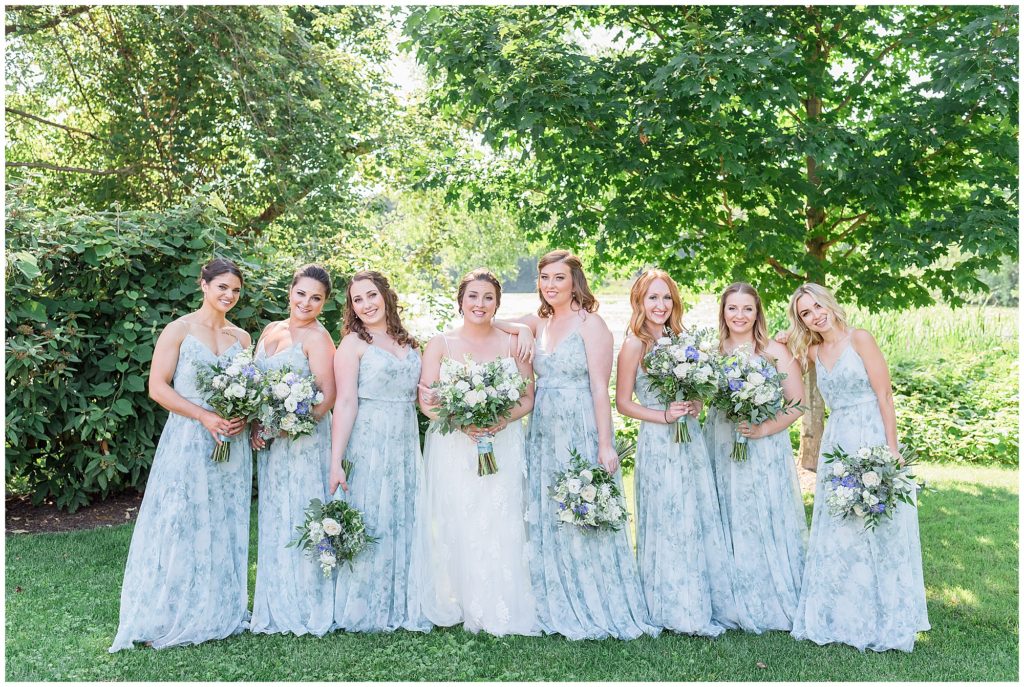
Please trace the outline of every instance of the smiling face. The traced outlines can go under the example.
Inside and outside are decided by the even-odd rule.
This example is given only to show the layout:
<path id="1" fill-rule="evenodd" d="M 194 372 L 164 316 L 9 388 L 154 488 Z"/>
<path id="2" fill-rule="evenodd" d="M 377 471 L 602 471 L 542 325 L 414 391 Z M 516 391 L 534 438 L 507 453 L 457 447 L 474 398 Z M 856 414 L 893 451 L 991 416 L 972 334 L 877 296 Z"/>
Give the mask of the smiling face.
<path id="1" fill-rule="evenodd" d="M 491 322 L 497 309 L 498 299 L 497 291 L 494 285 L 488 281 L 482 280 L 475 280 L 468 283 L 459 306 L 463 314 L 464 322 L 475 324 L 485 324 Z"/>
<path id="2" fill-rule="evenodd" d="M 217 311 L 226 314 L 237 303 L 240 296 L 242 282 L 236 275 L 227 272 L 213 278 L 209 281 L 203 280 L 199 283 L 204 294 L 204 302 Z"/>
<path id="3" fill-rule="evenodd" d="M 301 277 L 290 289 L 289 296 L 290 316 L 300 322 L 307 323 L 313 321 L 320 315 L 326 300 L 326 287 L 319 281 L 309 277 Z"/>
<path id="4" fill-rule="evenodd" d="M 384 323 L 387 314 L 385 301 L 378 287 L 372 280 L 363 279 L 351 282 L 349 289 L 349 296 L 353 310 L 365 327 L 370 327 Z"/>
<path id="5" fill-rule="evenodd" d="M 655 279 L 648 287 L 643 300 L 644 313 L 647 321 L 662 327 L 669 319 L 673 310 L 673 299 L 668 285 L 663 279 Z"/>
<path id="6" fill-rule="evenodd" d="M 832 329 L 834 325 L 834 317 L 832 311 L 819 303 L 811 294 L 806 293 L 797 299 L 796 304 L 797 314 L 803 324 L 811 331 L 820 334 Z"/>
<path id="7" fill-rule="evenodd" d="M 723 310 L 723 314 L 726 325 L 731 335 L 744 335 L 752 331 L 756 321 L 757 311 L 757 305 L 755 297 L 747 293 L 735 292 L 729 294 L 726 298 Z"/>
<path id="8" fill-rule="evenodd" d="M 553 308 L 559 308 L 571 303 L 573 295 L 573 287 L 572 272 L 570 266 L 563 262 L 554 262 L 543 267 L 540 271 L 538 280 L 540 292 L 545 301 Z"/>

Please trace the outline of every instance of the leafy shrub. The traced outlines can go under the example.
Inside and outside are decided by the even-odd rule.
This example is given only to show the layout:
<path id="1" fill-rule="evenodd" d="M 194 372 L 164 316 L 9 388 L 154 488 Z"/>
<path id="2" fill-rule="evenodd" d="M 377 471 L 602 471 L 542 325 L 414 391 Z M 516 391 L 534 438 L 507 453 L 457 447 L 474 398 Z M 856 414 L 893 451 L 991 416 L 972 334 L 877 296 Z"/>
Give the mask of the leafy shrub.
<path id="1" fill-rule="evenodd" d="M 187 205 L 157 212 L 91 212 L 81 209 L 43 211 L 22 201 L 16 191 L 8 194 L 6 217 L 6 479 L 27 487 L 36 503 L 53 496 L 58 506 L 73 511 L 95 497 L 144 484 L 167 413 L 147 397 L 148 372 L 156 338 L 167 323 L 197 308 L 202 300 L 196 282 L 201 264 L 217 253 L 238 261 L 246 278 L 241 301 L 229 318 L 256 337 L 267 321 L 287 316 L 287 290 L 295 264 L 258 255 L 239 256 L 243 241 L 228 239 L 225 217 L 212 204 L 196 199 Z M 345 291 L 339 287 L 324 309 L 324 322 L 336 333 Z"/>

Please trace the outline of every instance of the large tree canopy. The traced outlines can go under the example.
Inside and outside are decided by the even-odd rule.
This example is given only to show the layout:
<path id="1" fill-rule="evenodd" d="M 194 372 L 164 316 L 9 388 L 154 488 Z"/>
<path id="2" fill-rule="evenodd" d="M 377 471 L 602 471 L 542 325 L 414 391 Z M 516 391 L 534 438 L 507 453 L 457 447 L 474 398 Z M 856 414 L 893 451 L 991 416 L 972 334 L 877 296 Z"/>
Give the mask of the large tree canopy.
<path id="1" fill-rule="evenodd" d="M 351 186 L 360 157 L 383 144 L 394 108 L 384 66 L 391 53 L 387 15 L 368 7 L 153 6 L 23 7 L 7 8 L 7 174 L 34 170 L 43 177 L 38 200 L 52 207 L 82 202 L 101 210 L 118 200 L 124 207 L 155 208 L 175 204 L 204 188 L 216 188 L 239 231 L 259 230 L 286 214 L 304 213 L 309 220 L 329 217 L 332 209 L 353 203 Z"/>
<path id="2" fill-rule="evenodd" d="M 930 302 L 936 290 L 952 303 L 979 284 L 974 275 L 1017 249 L 1017 9 L 985 6 L 571 7 L 418 8 L 404 25 L 418 59 L 433 76 L 438 109 L 476 127 L 496 151 L 518 153 L 530 165 L 527 186 L 514 188 L 476 183 L 474 176 L 458 176 L 479 195 L 520 203 L 528 227 L 554 220 L 551 241 L 578 247 L 592 244 L 608 260 L 636 268 L 642 262 L 658 264 L 693 286 L 712 287 L 739 277 L 757 283 L 768 297 L 782 297 L 803 281 L 814 280 L 839 289 L 843 298 L 870 306 L 897 307 Z"/>

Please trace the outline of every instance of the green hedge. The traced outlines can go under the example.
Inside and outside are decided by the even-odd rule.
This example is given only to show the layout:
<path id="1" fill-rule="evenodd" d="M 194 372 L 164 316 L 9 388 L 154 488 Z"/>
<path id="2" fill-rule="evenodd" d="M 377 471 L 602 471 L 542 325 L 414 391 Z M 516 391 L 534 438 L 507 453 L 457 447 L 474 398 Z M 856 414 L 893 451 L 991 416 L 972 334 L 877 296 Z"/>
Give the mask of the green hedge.
<path id="1" fill-rule="evenodd" d="M 15 192 L 9 193 L 6 211 L 6 480 L 30 491 L 36 504 L 52 496 L 59 507 L 73 511 L 95 497 L 144 484 L 167 412 L 147 397 L 148 370 L 156 338 L 166 323 L 198 307 L 201 300 L 196 282 L 201 264 L 217 253 L 238 261 L 246 277 L 241 303 L 231 312 L 231 320 L 257 337 L 267 321 L 287 316 L 287 290 L 296 260 L 256 255 L 244 240 L 230 238 L 217 200 L 194 199 L 190 204 L 158 212 L 91 212 L 84 209 L 42 210 L 21 201 Z M 324 323 L 337 333 L 344 290 L 339 288 L 324 309 Z"/>

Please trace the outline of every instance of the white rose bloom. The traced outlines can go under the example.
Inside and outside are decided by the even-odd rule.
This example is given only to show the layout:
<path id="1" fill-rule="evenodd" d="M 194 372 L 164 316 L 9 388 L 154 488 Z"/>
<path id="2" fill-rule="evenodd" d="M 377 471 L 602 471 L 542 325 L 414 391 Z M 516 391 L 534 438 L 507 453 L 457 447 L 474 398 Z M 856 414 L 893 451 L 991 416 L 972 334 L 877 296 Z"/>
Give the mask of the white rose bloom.
<path id="1" fill-rule="evenodd" d="M 314 542 L 319 542 L 323 537 L 323 529 L 320 523 L 314 521 L 309 524 L 309 538 Z"/>
<path id="2" fill-rule="evenodd" d="M 492 386 L 487 386 L 484 390 L 486 396 L 493 397 L 497 395 L 497 390 Z"/>
<path id="3" fill-rule="evenodd" d="M 323 402 L 324 398 L 324 394 L 319 391 L 313 396 L 313 405 L 317 405 Z"/>
<path id="4" fill-rule="evenodd" d="M 685 349 L 679 347 L 675 347 L 672 351 L 672 355 L 676 360 L 681 361 L 686 360 L 686 354 Z"/>
<path id="5" fill-rule="evenodd" d="M 471 406 L 475 406 L 479 404 L 482 400 L 483 396 L 482 392 L 479 392 L 474 390 L 466 393 L 464 397 L 464 401 Z"/>
<path id="6" fill-rule="evenodd" d="M 754 394 L 754 402 L 758 405 L 763 405 L 768 403 L 774 398 L 774 394 L 771 390 L 761 386 Z"/>
<path id="7" fill-rule="evenodd" d="M 861 458 L 868 458 L 870 455 L 870 450 L 866 447 L 861 447 L 857 452 L 857 456 Z"/>
<path id="8" fill-rule="evenodd" d="M 593 472 L 590 470 L 582 470 L 579 474 L 582 481 L 588 484 L 592 483 L 593 479 Z"/>
<path id="9" fill-rule="evenodd" d="M 242 385 L 237 383 L 232 383 L 234 384 L 229 385 L 223 394 L 227 397 L 243 398 L 245 395 L 245 389 Z"/>
<path id="10" fill-rule="evenodd" d="M 510 400 L 514 402 L 517 401 L 520 397 L 519 391 L 513 388 L 508 390 L 507 395 Z"/>
<path id="11" fill-rule="evenodd" d="M 846 466 L 841 462 L 836 462 L 833 466 L 832 471 L 835 476 L 840 478 L 846 476 L 848 472 Z"/>
<path id="12" fill-rule="evenodd" d="M 478 387 L 483 385 L 484 381 L 482 376 L 476 374 L 472 376 L 472 382 L 473 386 Z"/>
<path id="13" fill-rule="evenodd" d="M 726 371 L 726 377 L 729 379 L 733 379 L 737 378 L 741 376 L 741 371 L 737 368 L 731 368 Z"/>
<path id="14" fill-rule="evenodd" d="M 213 388 L 218 389 L 223 389 L 227 384 L 227 378 L 223 375 L 216 375 L 212 381 Z"/>
<path id="15" fill-rule="evenodd" d="M 667 345 L 671 343 L 671 338 L 669 337 L 662 337 L 657 340 L 657 344 L 660 345 Z"/>
<path id="16" fill-rule="evenodd" d="M 559 514 L 559 519 L 563 522 L 569 523 L 573 521 L 573 513 L 571 509 L 563 509 Z"/>
<path id="17" fill-rule="evenodd" d="M 754 386 L 758 386 L 762 385 L 765 381 L 765 377 L 761 374 L 757 372 L 753 372 L 747 379 L 748 383 Z"/>
<path id="18" fill-rule="evenodd" d="M 854 512 L 857 516 L 862 517 L 866 515 L 867 511 L 862 505 L 858 504 L 853 507 Z"/>
<path id="19" fill-rule="evenodd" d="M 876 472 L 872 471 L 868 471 L 862 474 L 862 480 L 863 484 L 867 487 L 875 487 L 880 485 L 881 481 L 880 477 Z"/>
<path id="20" fill-rule="evenodd" d="M 332 518 L 325 518 L 322 522 L 323 529 L 326 534 L 330 536 L 334 536 L 340 534 L 342 530 L 340 523 Z"/>
<path id="21" fill-rule="evenodd" d="M 597 489 L 593 484 L 589 484 L 581 488 L 580 493 L 581 497 L 586 501 L 592 503 L 596 497 L 597 493 Z"/>
<path id="22" fill-rule="evenodd" d="M 332 567 L 336 564 L 336 558 L 334 554 L 328 551 L 322 551 L 320 554 L 320 562 L 324 565 Z"/>
<path id="23" fill-rule="evenodd" d="M 572 478 L 566 481 L 567 490 L 571 493 L 576 494 L 580 493 L 582 486 L 581 480 L 576 478 Z"/>
<path id="24" fill-rule="evenodd" d="M 280 399 L 284 399 L 288 397 L 290 393 L 290 389 L 288 385 L 282 382 L 275 384 L 272 388 L 272 393 L 275 398 Z"/>
<path id="25" fill-rule="evenodd" d="M 296 415 L 289 413 L 282 418 L 280 422 L 280 427 L 284 432 L 289 432 L 295 429 L 298 423 Z"/>
<path id="26" fill-rule="evenodd" d="M 463 393 L 469 391 L 471 387 L 467 381 L 463 380 L 459 380 L 455 385 L 455 389 Z"/>
<path id="27" fill-rule="evenodd" d="M 225 374 L 231 377 L 237 377 L 241 372 L 241 366 L 236 364 L 232 364 L 225 370 Z"/>
<path id="28" fill-rule="evenodd" d="M 681 363 L 673 369 L 673 374 L 677 377 L 681 378 L 686 375 L 690 367 L 690 365 L 686 363 Z"/>
<path id="29" fill-rule="evenodd" d="M 288 398 L 284 399 L 284 405 L 285 409 L 289 412 L 293 412 L 297 409 L 298 401 L 293 397 L 289 396 Z"/>

